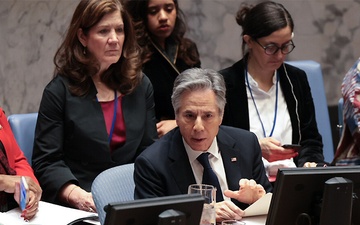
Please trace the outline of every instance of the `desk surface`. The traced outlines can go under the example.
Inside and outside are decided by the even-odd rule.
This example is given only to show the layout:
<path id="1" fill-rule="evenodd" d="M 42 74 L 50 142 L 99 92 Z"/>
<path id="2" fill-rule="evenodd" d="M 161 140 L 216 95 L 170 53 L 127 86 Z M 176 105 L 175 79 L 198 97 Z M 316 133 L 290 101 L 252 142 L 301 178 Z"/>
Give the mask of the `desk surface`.
<path id="1" fill-rule="evenodd" d="M 39 210 L 33 219 L 26 223 L 21 216 L 20 218 L 21 213 L 20 209 L 16 208 L 5 213 L 0 213 L 0 225 L 51 225 L 65 225 L 79 218 L 91 216 L 96 214 L 83 211 L 58 205 L 40 201 L 39 206 Z"/>
<path id="2" fill-rule="evenodd" d="M 9 211 L 5 213 L 0 213 L 0 225 L 51 225 L 65 225 L 79 218 L 91 216 L 97 214 L 71 208 L 65 207 L 59 205 L 53 204 L 46 202 L 40 201 L 39 206 L 39 210 L 35 217 L 29 222 L 25 222 L 22 217 L 20 217 L 21 212 L 19 208 L 14 209 Z M 246 225 L 265 225 L 266 219 L 266 215 L 261 216 L 245 217 L 242 221 L 246 222 Z"/>

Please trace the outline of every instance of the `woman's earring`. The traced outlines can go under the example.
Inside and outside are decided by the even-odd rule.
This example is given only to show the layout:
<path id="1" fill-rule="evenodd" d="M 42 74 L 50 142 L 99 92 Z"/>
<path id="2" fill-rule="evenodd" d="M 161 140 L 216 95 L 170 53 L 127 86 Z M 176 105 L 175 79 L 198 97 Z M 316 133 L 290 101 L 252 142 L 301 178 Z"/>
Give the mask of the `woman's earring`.
<path id="1" fill-rule="evenodd" d="M 83 49 L 83 54 L 86 55 L 87 53 L 87 47 L 85 45 Z"/>

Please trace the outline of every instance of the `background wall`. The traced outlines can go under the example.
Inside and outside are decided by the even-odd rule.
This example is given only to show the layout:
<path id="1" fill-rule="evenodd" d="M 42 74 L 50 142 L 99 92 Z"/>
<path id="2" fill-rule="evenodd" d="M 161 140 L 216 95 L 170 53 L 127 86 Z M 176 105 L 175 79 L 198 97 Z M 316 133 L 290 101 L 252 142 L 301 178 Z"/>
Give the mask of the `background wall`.
<path id="1" fill-rule="evenodd" d="M 37 112 L 43 89 L 52 78 L 54 66 L 52 60 L 63 34 L 66 30 L 78 0 L 0 0 L 0 105 L 8 115 L 15 113 Z M 322 64 L 326 93 L 329 106 L 335 108 L 337 102 L 341 95 L 340 89 L 343 76 L 360 55 L 360 0 L 284 0 L 276 2 L 282 3 L 292 15 L 295 22 L 295 32 L 294 42 L 296 46 L 295 50 L 288 56 L 288 60 L 314 60 Z M 243 0 L 179 0 L 181 7 L 186 15 L 189 27 L 188 36 L 197 43 L 200 53 L 203 67 L 217 70 L 228 66 L 241 58 L 241 30 L 235 21 L 235 14 Z M 247 1 L 253 3 L 257 1 Z"/>

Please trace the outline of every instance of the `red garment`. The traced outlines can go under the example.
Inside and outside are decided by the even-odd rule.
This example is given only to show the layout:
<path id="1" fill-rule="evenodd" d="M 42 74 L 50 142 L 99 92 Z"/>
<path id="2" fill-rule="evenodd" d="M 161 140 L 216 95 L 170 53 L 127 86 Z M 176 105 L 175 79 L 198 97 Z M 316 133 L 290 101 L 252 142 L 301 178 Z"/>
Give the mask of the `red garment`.
<path id="1" fill-rule="evenodd" d="M 124 144 L 126 140 L 126 131 L 125 124 L 122 111 L 122 96 L 120 96 L 116 99 L 118 100 L 117 105 L 116 114 L 116 118 L 114 130 L 111 139 L 110 148 L 111 152 Z M 103 112 L 106 125 L 107 133 L 110 134 L 110 132 L 112 125 L 114 117 L 114 111 L 115 103 L 114 101 L 111 101 L 107 102 L 100 102 Z"/>
<path id="2" fill-rule="evenodd" d="M 1 107 L 0 109 L 0 139 L 2 142 L 8 159 L 9 165 L 9 166 L 15 170 L 17 175 L 20 176 L 27 176 L 31 177 L 34 181 L 38 182 L 34 174 L 32 169 L 23 153 L 20 149 L 16 141 L 12 132 L 6 116 L 3 111 Z"/>
<path id="3" fill-rule="evenodd" d="M 9 165 L 5 152 L 5 151 L 2 143 L 0 139 L 0 174 L 9 175 L 16 175 L 16 173 Z M 0 207 L 1 207 L 0 211 L 2 212 L 4 209 L 7 210 L 7 200 L 8 193 L 4 192 L 5 191 L 0 191 Z M 4 208 L 5 206 L 6 208 Z"/>

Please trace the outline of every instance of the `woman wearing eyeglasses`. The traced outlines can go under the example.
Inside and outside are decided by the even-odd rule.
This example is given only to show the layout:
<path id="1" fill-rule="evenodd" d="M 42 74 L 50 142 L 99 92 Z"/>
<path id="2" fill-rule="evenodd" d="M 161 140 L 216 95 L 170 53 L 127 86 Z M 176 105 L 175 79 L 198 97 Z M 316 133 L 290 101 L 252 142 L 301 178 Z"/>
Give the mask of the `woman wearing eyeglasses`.
<path id="1" fill-rule="evenodd" d="M 242 44 L 243 58 L 230 67 L 219 71 L 225 78 L 227 89 L 227 102 L 224 113 L 223 124 L 237 127 L 252 131 L 257 135 L 262 149 L 264 164 L 270 176 L 275 176 L 279 167 L 301 167 L 311 162 L 322 163 L 324 160 L 322 139 L 317 128 L 314 106 L 307 77 L 304 71 L 285 63 L 286 56 L 294 50 L 293 35 L 294 24 L 291 16 L 284 6 L 278 3 L 267 1 L 254 6 L 242 5 L 236 16 L 236 21 L 242 28 Z M 291 147 L 286 149 L 282 146 L 286 144 L 296 144 L 301 146 L 299 152 Z"/>

